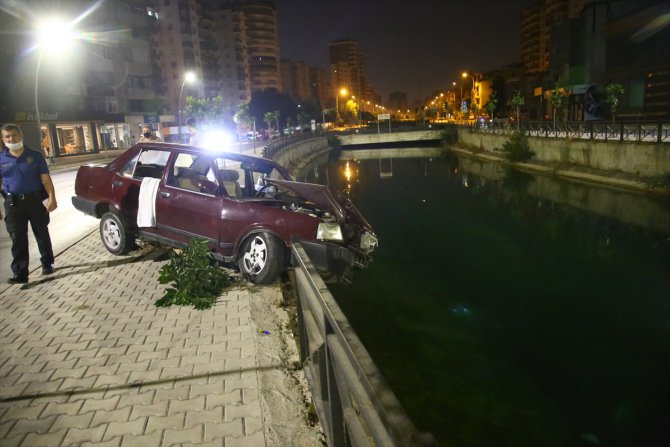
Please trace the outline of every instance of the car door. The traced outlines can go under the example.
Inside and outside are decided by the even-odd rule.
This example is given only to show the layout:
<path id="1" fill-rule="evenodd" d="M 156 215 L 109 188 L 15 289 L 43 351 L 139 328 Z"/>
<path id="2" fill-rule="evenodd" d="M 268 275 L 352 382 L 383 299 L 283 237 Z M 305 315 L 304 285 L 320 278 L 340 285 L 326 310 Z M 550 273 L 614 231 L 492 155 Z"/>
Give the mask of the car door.
<path id="1" fill-rule="evenodd" d="M 139 192 L 143 177 L 148 177 L 162 179 L 165 167 L 170 155 L 170 151 L 150 148 L 141 150 L 138 154 L 127 162 L 113 177 L 112 186 L 114 201 L 127 225 L 134 227 L 137 219 Z M 148 232 L 153 230 L 149 227 Z"/>
<path id="2" fill-rule="evenodd" d="M 212 160 L 207 156 L 195 153 L 176 151 L 168 165 L 168 169 L 165 181 L 160 183 L 156 199 L 156 221 L 158 230 L 162 236 L 180 243 L 188 243 L 192 237 L 203 238 L 207 240 L 211 248 L 219 251 L 221 212 L 223 198 L 219 192 L 217 180 L 212 170 Z"/>

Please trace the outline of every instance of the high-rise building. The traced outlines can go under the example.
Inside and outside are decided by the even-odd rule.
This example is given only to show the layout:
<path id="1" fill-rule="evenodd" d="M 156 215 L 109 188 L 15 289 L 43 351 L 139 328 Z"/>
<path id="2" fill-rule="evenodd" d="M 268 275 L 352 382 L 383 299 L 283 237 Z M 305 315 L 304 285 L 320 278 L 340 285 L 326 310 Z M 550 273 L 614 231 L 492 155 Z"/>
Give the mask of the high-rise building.
<path id="1" fill-rule="evenodd" d="M 567 20 L 568 14 L 569 0 L 544 0 L 543 2 L 532 6 L 523 11 L 521 15 L 521 59 L 528 73 L 536 73 L 546 71 L 549 66 L 552 30 L 556 26 L 561 24 Z"/>
<path id="2" fill-rule="evenodd" d="M 366 99 L 366 94 L 365 57 L 360 49 L 357 41 L 348 39 L 333 41 L 329 46 L 330 73 L 333 87 L 332 96 L 336 96 L 341 88 L 346 88 L 351 96 L 355 96 L 361 99 Z"/>
<path id="3" fill-rule="evenodd" d="M 312 95 L 311 82 L 310 76 L 311 72 L 310 67 L 302 61 L 295 61 L 287 59 L 281 59 L 280 63 L 282 84 L 282 91 L 290 96 L 294 101 L 298 102 L 311 99 Z"/>

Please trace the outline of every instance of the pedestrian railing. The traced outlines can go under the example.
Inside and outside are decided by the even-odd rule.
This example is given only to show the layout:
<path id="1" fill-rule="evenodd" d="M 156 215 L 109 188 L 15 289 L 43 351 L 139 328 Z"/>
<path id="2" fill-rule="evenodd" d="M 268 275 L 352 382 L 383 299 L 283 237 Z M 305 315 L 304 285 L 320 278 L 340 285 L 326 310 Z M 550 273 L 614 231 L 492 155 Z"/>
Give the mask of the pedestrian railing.
<path id="1" fill-rule="evenodd" d="M 609 122 L 549 122 L 545 121 L 539 122 L 523 121 L 517 124 L 506 122 L 480 123 L 472 124 L 466 128 L 471 132 L 499 134 L 507 134 L 517 130 L 523 131 L 527 136 L 554 138 L 567 138 L 583 140 L 630 142 L 670 143 L 670 122 L 627 122 L 623 121 L 615 123 Z"/>
<path id="2" fill-rule="evenodd" d="M 393 393 L 309 259 L 300 243 L 295 243 L 292 248 L 295 270 L 295 288 L 298 298 L 297 306 L 301 361 L 310 386 L 315 406 L 330 447 L 357 446 L 436 446 L 437 442 L 431 433 L 419 433 Z"/>

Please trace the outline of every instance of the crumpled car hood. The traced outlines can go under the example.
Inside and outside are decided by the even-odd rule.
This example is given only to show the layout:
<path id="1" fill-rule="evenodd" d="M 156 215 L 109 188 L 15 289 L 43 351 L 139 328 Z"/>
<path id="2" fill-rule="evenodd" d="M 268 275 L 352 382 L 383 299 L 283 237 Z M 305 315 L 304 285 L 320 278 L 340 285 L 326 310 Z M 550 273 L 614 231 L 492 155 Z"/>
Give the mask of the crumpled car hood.
<path id="1" fill-rule="evenodd" d="M 316 184 L 275 179 L 269 180 L 268 178 L 268 182 L 274 183 L 291 191 L 297 194 L 304 199 L 311 202 L 320 207 L 325 211 L 329 212 L 335 216 L 338 222 L 342 223 L 346 221 L 347 217 L 367 229 L 371 229 L 371 227 L 349 199 L 344 194 L 333 191 L 327 186 Z"/>

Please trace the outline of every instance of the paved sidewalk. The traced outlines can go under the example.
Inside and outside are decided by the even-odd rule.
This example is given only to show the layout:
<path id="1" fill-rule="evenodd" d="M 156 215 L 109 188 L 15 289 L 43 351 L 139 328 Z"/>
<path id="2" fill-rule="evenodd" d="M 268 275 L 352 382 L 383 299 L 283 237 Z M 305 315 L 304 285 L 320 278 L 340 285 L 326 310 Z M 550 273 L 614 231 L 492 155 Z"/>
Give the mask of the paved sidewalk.
<path id="1" fill-rule="evenodd" d="M 320 429 L 307 423 L 306 401 L 310 398 L 299 372 L 287 370 L 283 362 L 294 363 L 297 352 L 284 315 L 279 308 L 282 297 L 279 286 L 256 287 L 243 282 L 225 292 L 212 310 L 199 311 L 184 307 L 158 308 L 153 304 L 166 288 L 157 281 L 159 268 L 166 263 L 166 251 L 149 246 L 121 258 L 105 252 L 96 231 L 56 257 L 56 274 L 44 277 L 33 271 L 30 284 L 12 286 L 0 294 L 0 446 L 63 446 L 78 445 L 129 446 L 209 445 L 224 446 L 322 446 Z"/>

